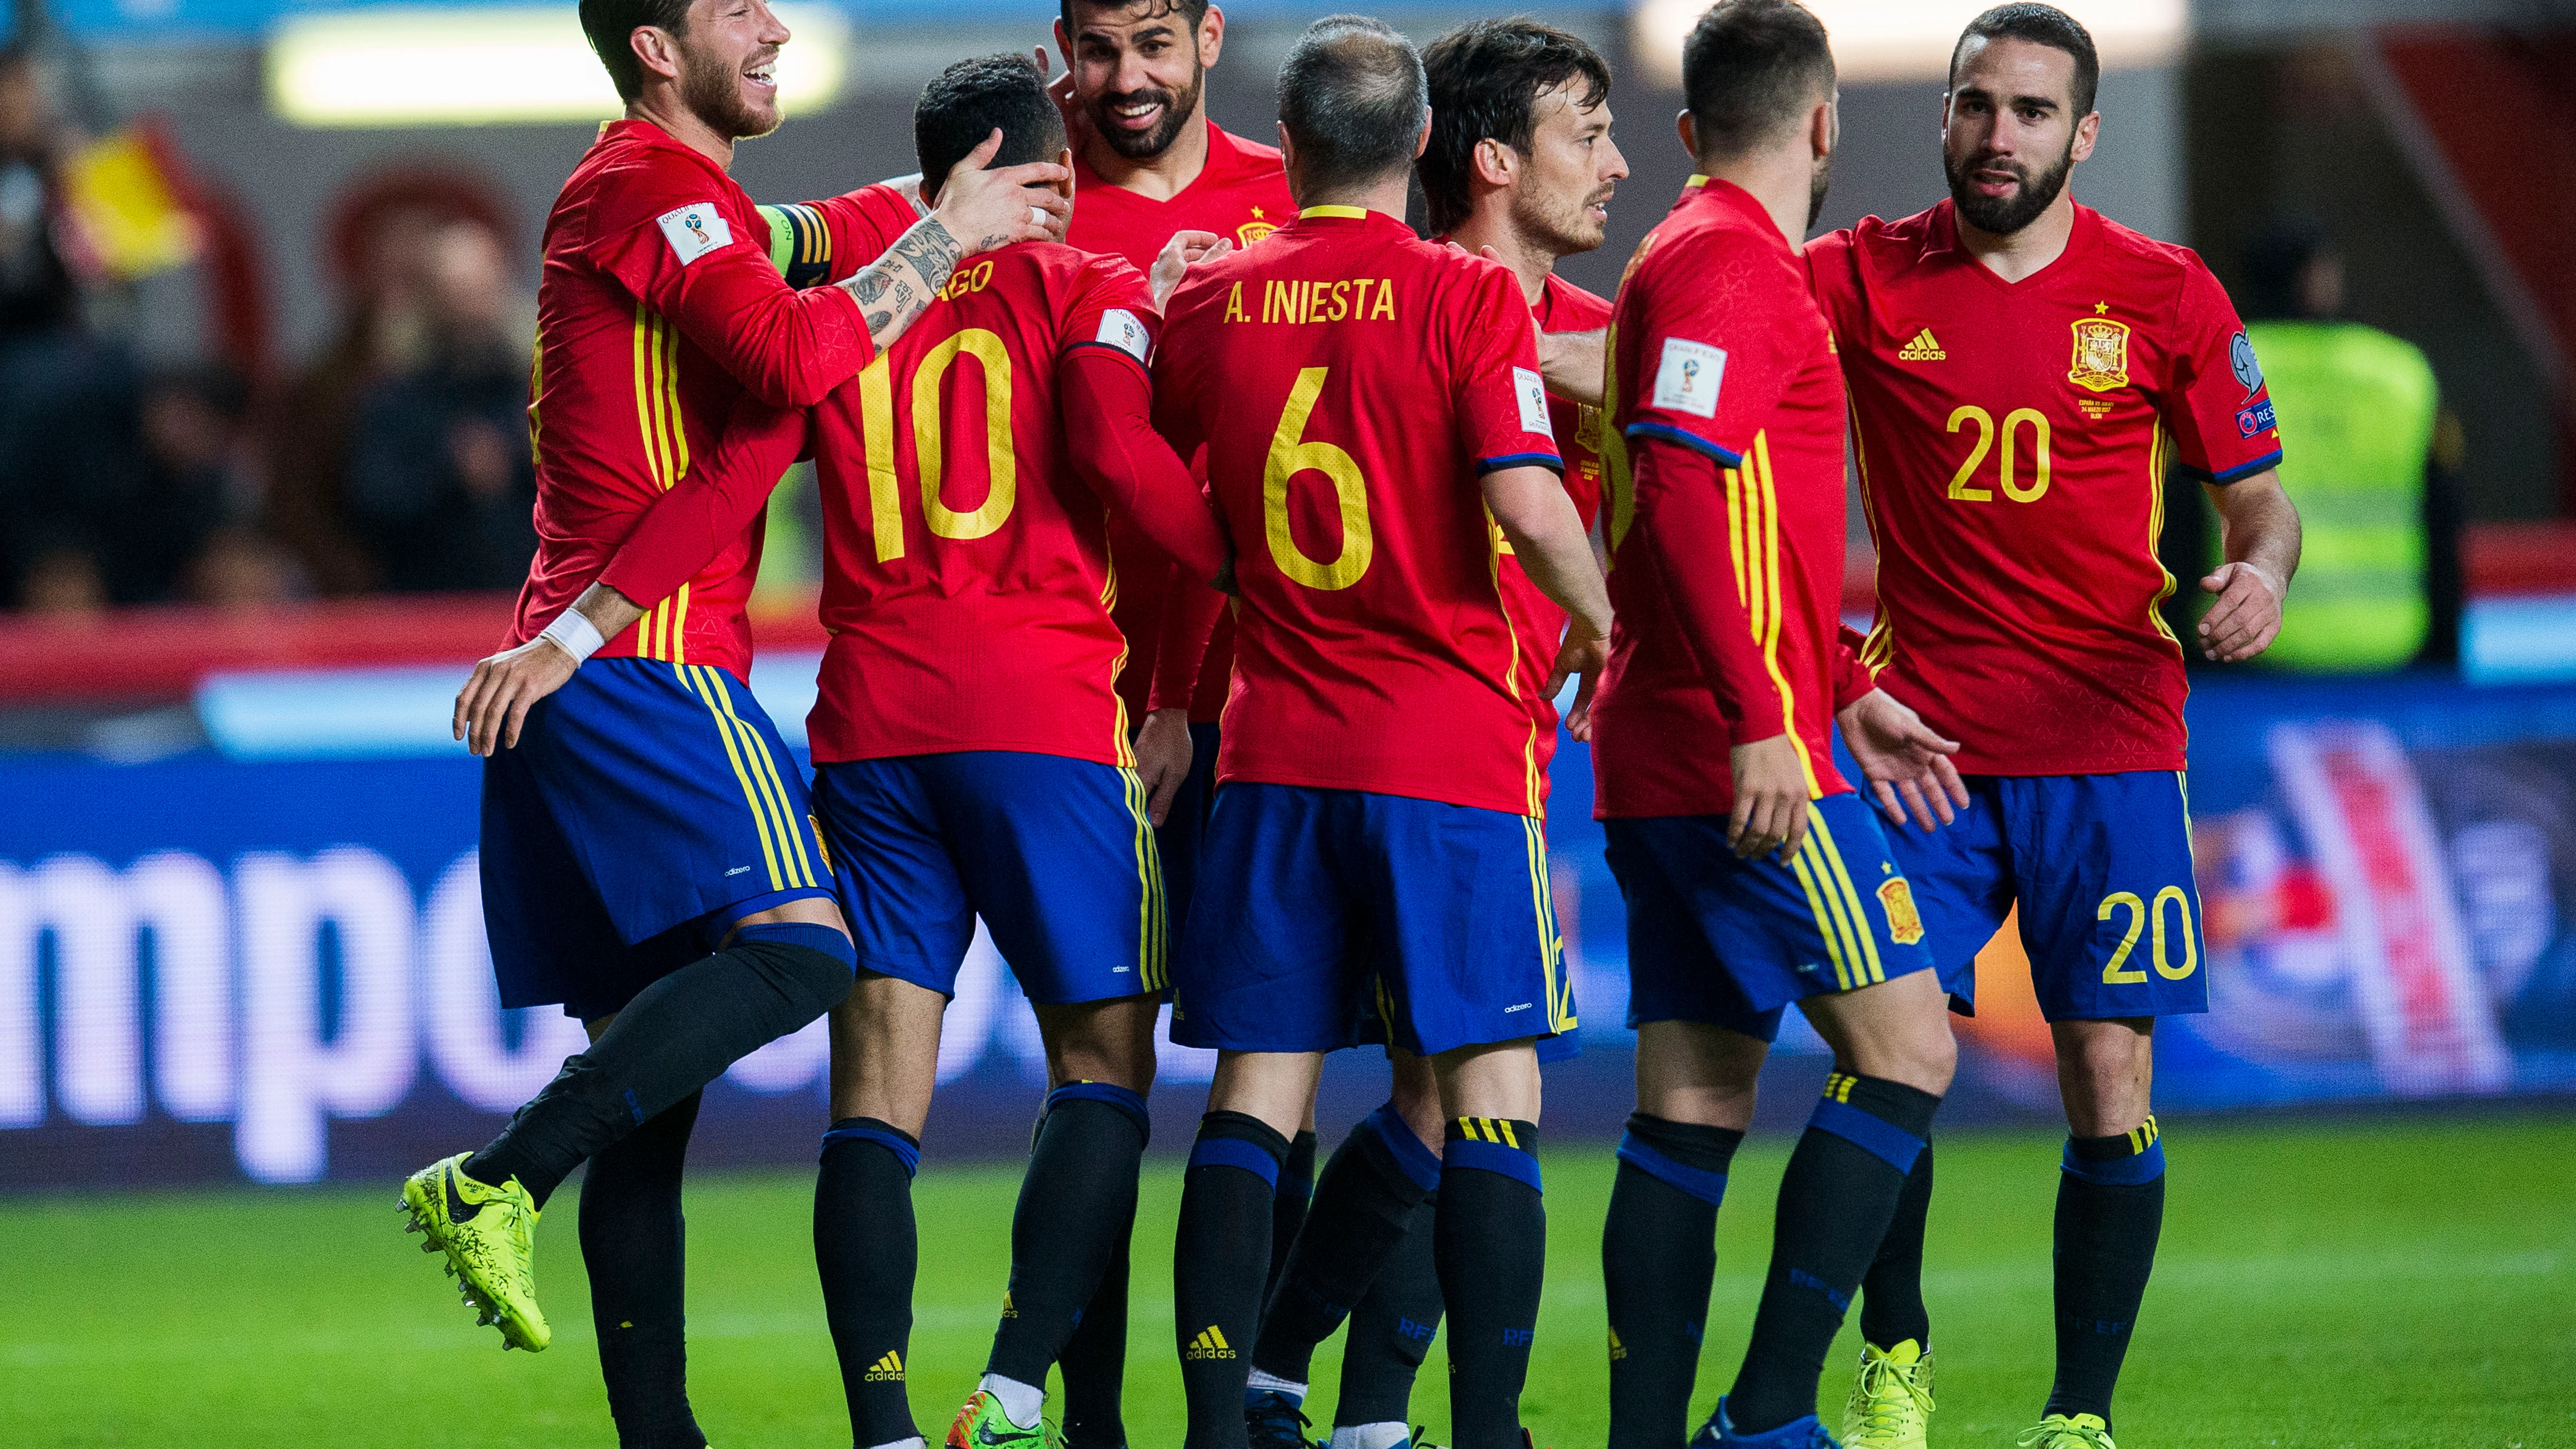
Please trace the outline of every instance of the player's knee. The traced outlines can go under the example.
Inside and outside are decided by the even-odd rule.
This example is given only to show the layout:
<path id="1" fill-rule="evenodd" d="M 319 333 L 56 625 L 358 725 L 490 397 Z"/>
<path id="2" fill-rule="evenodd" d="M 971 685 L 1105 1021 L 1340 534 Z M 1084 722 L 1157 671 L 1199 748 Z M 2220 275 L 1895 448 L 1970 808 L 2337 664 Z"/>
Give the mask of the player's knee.
<path id="1" fill-rule="evenodd" d="M 735 930 L 731 952 L 752 962 L 802 1024 L 820 1017 L 848 995 L 856 975 L 856 950 L 847 934 L 833 925 L 803 922 L 771 922 L 744 925 Z"/>

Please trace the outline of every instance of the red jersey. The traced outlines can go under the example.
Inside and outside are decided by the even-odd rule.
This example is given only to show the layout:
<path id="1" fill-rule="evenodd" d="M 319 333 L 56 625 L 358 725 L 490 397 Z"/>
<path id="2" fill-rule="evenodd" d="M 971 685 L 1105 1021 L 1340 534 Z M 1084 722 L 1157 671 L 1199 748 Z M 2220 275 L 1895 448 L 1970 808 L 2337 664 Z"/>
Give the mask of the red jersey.
<path id="1" fill-rule="evenodd" d="M 1104 181 L 1077 149 L 1074 168 L 1078 195 L 1067 242 L 1082 249 L 1121 257 L 1146 274 L 1163 248 L 1179 230 L 1207 230 L 1244 248 L 1277 230 L 1296 214 L 1279 150 L 1232 135 L 1209 121 L 1206 166 L 1191 184 L 1166 201 Z M 1149 704 L 1164 603 L 1175 591 L 1175 571 L 1159 560 L 1133 524 L 1121 516 L 1112 523 L 1113 552 L 1122 561 L 1117 617 L 1131 644 L 1131 657 L 1121 679 L 1121 692 L 1138 717 Z M 1232 656 L 1232 625 L 1220 613 L 1196 679 L 1170 681 L 1163 702 L 1176 705 L 1185 695 L 1194 721 L 1215 721 L 1225 703 Z M 1202 591 L 1190 580 L 1185 595 L 1211 614 L 1222 608 L 1218 600 L 1196 598 Z"/>
<path id="2" fill-rule="evenodd" d="M 1869 523 L 1878 549 L 1879 614 L 1864 651 L 1885 685 L 1936 730 L 1964 744 L 1954 763 L 1969 774 L 2035 775 L 2182 769 L 2185 749 L 2183 650 L 2157 612 L 2176 585 L 2157 560 L 2164 480 L 2171 465 L 2223 484 L 2274 466 L 2282 456 L 2270 402 L 2239 319 L 2220 285 L 2192 251 L 2145 237 L 2078 204 L 2065 254 L 2021 283 L 2005 283 L 1960 246 L 1948 201 L 1898 223 L 1871 218 L 1807 248 L 1814 291 L 1840 338 Z"/>
<path id="3" fill-rule="evenodd" d="M 1502 555 L 1501 580 L 1522 654 L 1522 678 L 1531 685 L 1529 694 L 1538 731 L 1538 759 L 1543 799 L 1555 747 L 1558 717 L 1554 699 L 1543 692 L 1561 645 L 1567 616 L 1522 569 L 1509 542 L 1498 537 L 1497 546 Z M 1564 465 L 1562 480 L 1588 533 L 1600 510 L 1602 467 L 1599 452 L 1602 410 L 1551 394 L 1547 398 L 1552 433 Z M 1533 312 L 1542 333 L 1587 332 L 1605 327 L 1612 314 L 1611 302 L 1550 274 Z"/>
<path id="4" fill-rule="evenodd" d="M 1735 184 L 1695 176 L 1672 212 L 1641 243 L 1618 290 L 1604 393 L 1614 427 L 1604 432 L 1614 624 L 1609 662 L 1593 708 L 1597 817 L 1724 815 L 1734 804 L 1730 748 L 1787 733 L 1803 759 L 1812 798 L 1849 790 L 1832 763 L 1829 729 L 1834 708 L 1868 687 L 1837 635 L 1845 526 L 1843 389 L 1831 334 L 1807 290 L 1798 257 L 1761 204 Z"/>
<path id="5" fill-rule="evenodd" d="M 735 403 L 748 392 L 780 405 L 809 405 L 868 363 L 874 351 L 855 300 L 839 288 L 793 291 L 770 261 L 768 222 L 721 167 L 647 121 L 609 122 L 565 185 L 546 224 L 528 423 L 536 468 L 538 549 L 507 642 L 530 640 L 586 587 L 649 503 L 680 480 L 715 441 Z M 746 675 L 751 651 L 743 608 L 756 574 L 762 534 L 756 518 L 696 576 L 597 653 L 716 665 Z"/>
<path id="6" fill-rule="evenodd" d="M 1550 431 L 1530 309 L 1506 268 L 1418 238 L 1397 218 L 1347 207 L 1315 207 L 1258 246 L 1195 269 L 1174 295 L 1156 365 L 1158 423 L 1183 456 L 1204 443 L 1209 493 L 1237 546 L 1237 649 L 1217 771 L 1221 780 L 1369 791 L 1536 816 L 1542 805 L 1530 695 L 1544 680 L 1525 680 L 1479 481 L 1484 472 L 1526 464 L 1562 468 Z"/>

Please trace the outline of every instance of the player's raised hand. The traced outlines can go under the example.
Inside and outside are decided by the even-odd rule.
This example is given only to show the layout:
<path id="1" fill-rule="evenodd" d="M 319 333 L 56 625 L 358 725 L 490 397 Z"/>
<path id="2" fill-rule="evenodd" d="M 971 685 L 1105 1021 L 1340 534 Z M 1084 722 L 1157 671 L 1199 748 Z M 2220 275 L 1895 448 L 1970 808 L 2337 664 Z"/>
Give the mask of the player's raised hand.
<path id="1" fill-rule="evenodd" d="M 1735 795 L 1728 826 L 1729 843 L 1739 858 L 1750 860 L 1777 849 L 1785 860 L 1800 848 L 1807 832 L 1810 799 L 1805 769 L 1794 741 L 1786 732 L 1763 740 L 1734 745 L 1729 755 Z"/>
<path id="2" fill-rule="evenodd" d="M 2198 636 L 2206 658 L 2231 663 L 2253 659 L 2265 650 L 2279 632 L 2284 588 L 2267 572 L 2253 563 L 2240 561 L 2226 564 L 2200 581 L 2201 587 L 2218 598 L 2198 626 Z"/>
<path id="3" fill-rule="evenodd" d="M 541 637 L 481 660 L 456 699 L 452 721 L 453 738 L 466 742 L 474 755 L 488 757 L 518 743 L 529 708 L 567 683 L 580 665 L 570 652 L 547 637 Z"/>
<path id="4" fill-rule="evenodd" d="M 1600 674 L 1606 666 L 1608 645 L 1606 637 L 1593 633 L 1578 622 L 1570 625 L 1545 689 L 1548 698 L 1555 699 L 1569 676 L 1581 676 L 1576 698 L 1564 717 L 1571 738 L 1588 744 L 1592 738 L 1592 708 Z"/>
<path id="5" fill-rule="evenodd" d="M 1187 709 L 1169 708 L 1150 711 L 1133 744 L 1138 778 L 1148 792 L 1148 814 L 1153 825 L 1159 828 L 1165 821 L 1175 796 L 1187 778 L 1195 757 Z"/>
<path id="6" fill-rule="evenodd" d="M 966 256 L 1020 242 L 1062 239 L 1071 214 L 1071 204 L 1056 188 L 1071 183 L 1071 171 L 1051 160 L 986 170 L 1002 142 L 1003 132 L 998 128 L 959 161 L 943 181 L 932 216 L 944 226 Z"/>
<path id="7" fill-rule="evenodd" d="M 1970 799 L 1950 757 L 1961 745 L 1942 738 L 1923 723 L 1918 714 L 1882 690 L 1872 690 L 1836 715 L 1845 740 L 1886 815 L 1901 824 L 1909 817 L 1925 831 L 1954 822 L 1956 808 L 1967 808 Z"/>
<path id="8" fill-rule="evenodd" d="M 1149 274 L 1149 285 L 1156 308 L 1161 308 L 1185 275 L 1188 267 L 1223 257 L 1233 251 L 1233 243 L 1209 231 L 1183 230 L 1174 233 L 1158 255 Z"/>

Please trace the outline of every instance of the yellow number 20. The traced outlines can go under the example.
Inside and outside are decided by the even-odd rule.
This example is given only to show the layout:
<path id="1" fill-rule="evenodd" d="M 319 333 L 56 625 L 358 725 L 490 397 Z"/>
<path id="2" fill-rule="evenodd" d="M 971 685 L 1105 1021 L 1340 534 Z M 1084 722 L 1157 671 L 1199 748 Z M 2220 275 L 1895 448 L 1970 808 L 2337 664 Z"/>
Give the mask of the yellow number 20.
<path id="1" fill-rule="evenodd" d="M 2035 502 L 2047 492 L 2051 481 L 2051 431 L 2047 418 L 2036 409 L 2026 407 L 2013 410 L 2001 422 L 1999 480 L 2004 493 L 2015 502 Z M 1969 483 L 1997 443 L 1998 426 L 1991 412 L 1974 405 L 1962 405 L 1949 416 L 1947 430 L 1956 435 L 1965 423 L 1973 423 L 1977 430 L 1977 438 L 1950 481 L 1946 496 L 1951 500 L 1980 502 L 1992 500 L 1993 490 Z M 2018 478 L 2016 441 L 2025 427 L 2030 434 L 2033 466 L 2031 481 L 2025 487 Z"/>
<path id="2" fill-rule="evenodd" d="M 2194 928 L 2190 897 L 2180 886 L 2168 885 L 2157 893 L 2151 905 L 2133 892 L 2121 891 L 2105 896 L 2097 910 L 2097 921 L 2110 921 L 2117 910 L 2129 913 L 2125 934 L 2103 969 L 2102 982 L 2117 985 L 2145 983 L 2149 978 L 2144 970 L 2124 967 L 2142 934 L 2152 925 L 2152 963 L 2158 975 L 2174 981 L 2188 978 L 2197 968 L 2197 934 Z M 2167 907 L 2170 902 L 2179 920 L 2181 960 L 2177 965 L 2172 958 L 2172 943 L 2167 924 Z"/>
<path id="3" fill-rule="evenodd" d="M 1266 538 L 1272 561 L 1291 581 L 1320 590 L 1340 590 L 1355 584 L 1367 570 L 1374 550 L 1365 480 L 1355 460 L 1336 444 L 1302 437 L 1330 369 L 1320 366 L 1300 369 L 1266 455 L 1263 479 L 1263 510 Z M 1320 472 L 1332 483 L 1343 537 L 1339 553 L 1328 562 L 1306 556 L 1292 536 L 1288 511 L 1288 487 L 1294 475 L 1306 471 Z"/>

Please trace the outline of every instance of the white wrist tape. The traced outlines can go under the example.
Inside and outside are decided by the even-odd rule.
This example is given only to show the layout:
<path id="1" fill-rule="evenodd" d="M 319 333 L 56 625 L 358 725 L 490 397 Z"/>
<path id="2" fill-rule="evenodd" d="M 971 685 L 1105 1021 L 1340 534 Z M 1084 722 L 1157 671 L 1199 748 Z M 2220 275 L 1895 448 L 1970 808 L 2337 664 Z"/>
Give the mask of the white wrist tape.
<path id="1" fill-rule="evenodd" d="M 577 664 L 587 659 L 606 642 L 597 628 L 578 609 L 567 608 L 543 629 L 538 637 L 551 641 L 571 655 Z"/>

